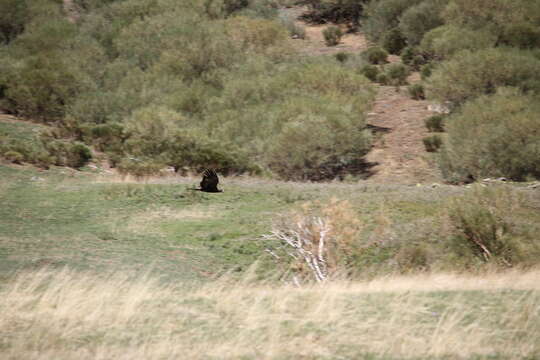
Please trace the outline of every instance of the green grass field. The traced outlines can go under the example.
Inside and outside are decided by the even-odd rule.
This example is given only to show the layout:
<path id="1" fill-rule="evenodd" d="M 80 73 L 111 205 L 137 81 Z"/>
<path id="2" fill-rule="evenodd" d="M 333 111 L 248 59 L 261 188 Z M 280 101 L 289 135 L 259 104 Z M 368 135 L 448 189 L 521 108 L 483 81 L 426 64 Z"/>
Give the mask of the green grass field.
<path id="1" fill-rule="evenodd" d="M 370 183 L 291 183 L 252 178 L 222 178 L 223 193 L 211 194 L 188 190 L 197 185 L 199 178 L 166 177 L 137 182 L 91 168 L 78 171 L 56 167 L 44 172 L 30 166 L 0 165 L 0 304 L 1 352 L 6 359 L 136 358 L 155 359 L 183 358 L 200 359 L 534 359 L 540 356 L 540 278 L 536 270 L 450 275 L 435 271 L 424 275 L 398 275 L 391 244 L 438 244 L 443 218 L 440 214 L 448 200 L 471 191 L 465 187 L 441 185 L 381 185 Z M 277 218 L 312 201 L 324 203 L 333 198 L 347 200 L 361 224 L 363 243 L 381 243 L 361 254 L 359 280 L 338 281 L 322 286 L 307 285 L 301 288 L 273 281 L 261 283 L 261 278 L 274 272 L 261 236 L 270 232 Z M 535 191 L 526 191 L 530 207 L 520 208 L 529 224 L 539 223 Z"/>

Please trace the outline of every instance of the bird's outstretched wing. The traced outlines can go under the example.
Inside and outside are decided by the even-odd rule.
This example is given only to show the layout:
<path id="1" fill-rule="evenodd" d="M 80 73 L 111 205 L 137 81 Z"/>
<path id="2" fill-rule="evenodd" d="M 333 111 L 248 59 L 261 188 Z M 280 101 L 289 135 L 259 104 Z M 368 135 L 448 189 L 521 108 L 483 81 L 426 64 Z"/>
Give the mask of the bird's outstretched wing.
<path id="1" fill-rule="evenodd" d="M 219 184 L 219 179 L 215 171 L 211 169 L 206 169 L 203 174 L 203 177 L 201 182 L 200 183 L 200 190 L 206 192 L 220 192 L 222 191 L 217 188 L 218 182 Z"/>

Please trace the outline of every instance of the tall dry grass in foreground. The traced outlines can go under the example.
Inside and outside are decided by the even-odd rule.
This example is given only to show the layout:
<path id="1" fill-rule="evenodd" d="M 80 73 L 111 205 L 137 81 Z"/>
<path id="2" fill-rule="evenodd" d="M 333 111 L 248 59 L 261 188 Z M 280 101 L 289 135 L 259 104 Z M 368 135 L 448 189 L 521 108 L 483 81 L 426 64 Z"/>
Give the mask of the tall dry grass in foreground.
<path id="1" fill-rule="evenodd" d="M 159 284 L 155 279 L 145 278 L 134 280 L 118 275 L 103 276 L 47 269 L 35 272 L 21 272 L 0 288 L 0 356 L 4 359 L 188 359 L 237 358 L 252 359 L 371 358 L 469 358 L 474 356 L 515 359 L 540 355 L 540 272 L 493 274 L 483 278 L 446 275 L 432 275 L 386 278 L 364 283 L 336 283 L 303 288 L 251 285 L 247 282 L 218 281 L 194 288 Z"/>

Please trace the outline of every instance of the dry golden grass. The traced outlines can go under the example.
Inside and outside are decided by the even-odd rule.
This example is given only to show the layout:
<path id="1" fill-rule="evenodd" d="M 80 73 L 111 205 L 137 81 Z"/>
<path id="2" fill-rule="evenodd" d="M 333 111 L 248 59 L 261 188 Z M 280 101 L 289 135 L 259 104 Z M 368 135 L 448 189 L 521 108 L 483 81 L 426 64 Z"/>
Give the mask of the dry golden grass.
<path id="1" fill-rule="evenodd" d="M 194 359 L 358 358 L 369 353 L 374 358 L 469 358 L 475 355 L 514 359 L 540 355 L 540 271 L 493 274 L 480 278 L 444 274 L 386 278 L 363 283 L 337 283 L 301 288 L 282 286 L 253 285 L 247 279 L 241 283 L 223 280 L 196 287 L 165 285 L 152 278 L 129 279 L 119 274 L 107 276 L 45 269 L 40 271 L 19 273 L 0 288 L 0 319 L 2 359 L 167 359 L 171 358 Z"/>

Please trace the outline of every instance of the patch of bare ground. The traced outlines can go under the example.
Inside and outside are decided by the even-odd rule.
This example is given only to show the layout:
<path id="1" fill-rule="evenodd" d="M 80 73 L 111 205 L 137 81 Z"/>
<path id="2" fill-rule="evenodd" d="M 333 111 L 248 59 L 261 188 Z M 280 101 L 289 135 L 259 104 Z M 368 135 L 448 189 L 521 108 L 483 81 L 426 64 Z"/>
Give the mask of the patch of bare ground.
<path id="1" fill-rule="evenodd" d="M 414 100 L 409 97 L 403 87 L 399 89 L 388 86 L 379 86 L 378 93 L 373 110 L 368 115 L 368 123 L 373 129 L 383 132 L 382 136 L 376 140 L 370 153 L 366 156 L 366 160 L 374 165 L 371 169 L 373 174 L 368 180 L 383 183 L 411 183 L 436 182 L 441 180 L 439 172 L 430 154 L 426 152 L 422 140 L 429 133 L 424 125 L 424 119 L 434 114 L 427 109 L 429 103 L 424 100 Z"/>
<path id="2" fill-rule="evenodd" d="M 395 183 L 410 184 L 441 181 L 441 176 L 431 156 L 425 150 L 422 140 L 428 133 L 423 121 L 434 113 L 428 110 L 428 102 L 414 100 L 409 97 L 405 87 L 397 88 L 389 86 L 377 86 L 378 92 L 374 106 L 368 117 L 368 124 L 376 132 L 383 135 L 378 137 L 366 159 L 371 166 L 371 175 L 367 180 L 379 183 Z M 340 52 L 359 53 L 372 45 L 361 32 L 345 34 L 340 44 L 332 47 L 326 46 L 322 32 L 328 25 L 313 25 L 300 20 L 296 20 L 298 25 L 305 27 L 307 37 L 305 40 L 297 39 L 302 53 L 312 56 L 334 54 Z M 291 15 L 300 16 L 306 8 L 294 8 L 285 10 Z M 414 73 L 408 78 L 410 84 L 419 81 L 419 73 Z M 401 61 L 399 56 L 390 55 L 388 60 L 392 63 Z"/>

